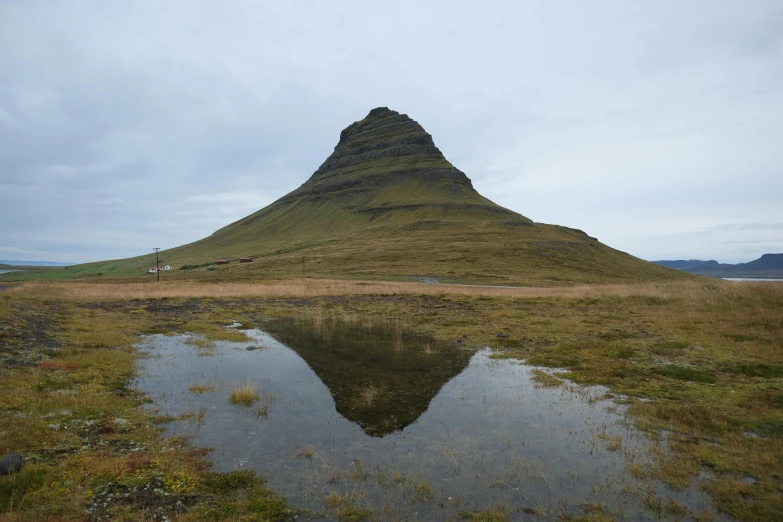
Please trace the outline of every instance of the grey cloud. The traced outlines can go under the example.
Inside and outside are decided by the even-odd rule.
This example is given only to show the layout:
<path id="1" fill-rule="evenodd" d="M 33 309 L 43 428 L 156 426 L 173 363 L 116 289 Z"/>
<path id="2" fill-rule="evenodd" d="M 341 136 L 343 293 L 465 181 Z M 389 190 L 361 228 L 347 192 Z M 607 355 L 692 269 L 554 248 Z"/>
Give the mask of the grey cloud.
<path id="1" fill-rule="evenodd" d="M 774 228 L 779 219 L 783 156 L 779 146 L 783 116 L 783 11 L 776 0 L 642 3 L 619 1 L 579 2 L 401 2 L 392 10 L 361 2 L 310 2 L 302 6 L 244 1 L 217 4 L 205 1 L 110 3 L 27 1 L 0 4 L 0 246 L 0 257 L 34 249 L 45 259 L 82 261 L 135 254 L 196 240 L 276 199 L 305 181 L 330 153 L 342 129 L 377 105 L 387 105 L 420 121 L 449 159 L 468 174 L 482 193 L 534 219 L 576 226 L 620 249 L 646 257 L 664 257 L 696 246 L 707 258 L 749 255 L 736 241 L 746 241 L 748 222 Z"/>

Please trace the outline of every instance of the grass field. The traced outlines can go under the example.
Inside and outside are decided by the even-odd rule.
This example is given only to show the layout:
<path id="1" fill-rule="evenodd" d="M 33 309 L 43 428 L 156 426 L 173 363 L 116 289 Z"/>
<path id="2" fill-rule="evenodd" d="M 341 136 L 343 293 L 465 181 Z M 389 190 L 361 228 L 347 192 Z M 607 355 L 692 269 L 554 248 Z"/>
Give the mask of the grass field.
<path id="1" fill-rule="evenodd" d="M 660 479 L 678 489 L 700 473 L 709 477 L 704 484 L 720 510 L 740 520 L 778 520 L 783 504 L 783 283 L 735 283 L 700 281 L 596 286 L 504 289 L 394 282 L 300 279 L 259 284 L 174 281 L 163 284 L 33 283 L 13 285 L 0 294 L 0 336 L 5 363 L 0 369 L 0 418 L 3 428 L 0 453 L 16 451 L 29 457 L 23 472 L 12 481 L 0 479 L 0 520 L 82 519 L 90 509 L 104 509 L 120 520 L 152 515 L 156 510 L 172 514 L 176 505 L 182 520 L 236 517 L 258 510 L 271 520 L 290 517 L 288 505 L 265 488 L 261 479 L 244 474 L 222 475 L 209 473 L 203 455 L 182 441 L 162 440 L 151 416 L 137 407 L 144 400 L 126 388 L 136 354 L 132 347 L 139 333 L 195 332 L 210 340 L 243 333 L 225 328 L 233 319 L 250 325 L 265 317 L 306 313 L 322 317 L 352 315 L 396 321 L 441 339 L 464 339 L 494 348 L 496 357 L 521 358 L 534 365 L 564 369 L 541 385 L 558 386 L 557 379 L 608 385 L 617 400 L 630 404 L 629 416 L 655 440 L 666 434 L 670 452 L 660 452 L 657 465 L 631 470 L 640 476 Z M 181 504 L 130 493 L 151 482 Z M 668 518 L 666 507 L 650 499 L 650 508 Z M 103 506 L 109 492 L 130 494 Z"/>

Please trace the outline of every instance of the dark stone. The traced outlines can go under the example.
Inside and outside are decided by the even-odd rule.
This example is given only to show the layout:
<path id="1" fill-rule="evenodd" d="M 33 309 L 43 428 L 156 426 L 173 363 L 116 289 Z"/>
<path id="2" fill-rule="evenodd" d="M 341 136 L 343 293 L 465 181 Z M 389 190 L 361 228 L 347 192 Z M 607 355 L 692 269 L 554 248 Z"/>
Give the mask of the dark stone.
<path id="1" fill-rule="evenodd" d="M 498 333 L 497 336 L 499 338 L 509 338 L 510 336 L 508 334 L 502 333 Z"/>
<path id="2" fill-rule="evenodd" d="M 10 475 L 19 472 L 22 466 L 22 455 L 14 453 L 6 455 L 0 460 L 0 475 Z"/>

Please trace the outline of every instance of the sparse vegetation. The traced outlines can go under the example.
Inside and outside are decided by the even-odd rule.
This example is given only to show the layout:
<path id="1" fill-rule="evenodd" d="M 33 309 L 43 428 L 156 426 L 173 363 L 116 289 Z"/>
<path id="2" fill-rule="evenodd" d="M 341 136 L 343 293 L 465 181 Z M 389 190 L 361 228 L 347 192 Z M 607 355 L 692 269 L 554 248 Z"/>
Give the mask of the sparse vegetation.
<path id="1" fill-rule="evenodd" d="M 418 501 L 423 502 L 429 502 L 435 499 L 435 495 L 430 484 L 426 482 L 415 482 L 413 485 L 414 494 L 414 498 Z"/>
<path id="2" fill-rule="evenodd" d="M 253 411 L 259 418 L 267 419 L 271 408 L 271 405 L 275 402 L 275 398 L 274 394 L 268 393 L 264 393 L 259 396 L 258 404 L 254 407 Z"/>
<path id="3" fill-rule="evenodd" d="M 535 382 L 540 386 L 545 387 L 555 387 L 559 386 L 564 383 L 562 380 L 546 372 L 539 369 L 534 369 L 532 372 L 532 377 Z"/>
<path id="4" fill-rule="evenodd" d="M 314 447 L 308 444 L 296 455 L 299 460 L 305 459 L 310 461 L 314 457 L 316 453 Z"/>
<path id="5" fill-rule="evenodd" d="M 383 396 L 384 390 L 382 386 L 376 385 L 369 381 L 368 383 L 360 387 L 356 396 L 356 406 L 362 408 L 370 408 L 377 404 L 379 401 L 383 400 Z"/>
<path id="6" fill-rule="evenodd" d="M 349 522 L 357 522 L 372 517 L 373 513 L 369 508 L 360 505 L 363 499 L 363 494 L 358 491 L 352 491 L 341 494 L 333 492 L 324 498 L 324 505 L 333 512 L 337 520 Z"/>
<path id="7" fill-rule="evenodd" d="M 183 439 L 163 439 L 151 416 L 139 407 L 144 399 L 128 388 L 128 380 L 133 374 L 135 333 L 140 333 L 150 326 L 151 314 L 131 314 L 74 303 L 9 298 L 0 294 L 0 420 L 3 424 L 0 453 L 19 452 L 26 458 L 22 470 L 11 479 L 0 476 L 0 519 L 7 520 L 157 519 L 206 520 L 252 516 L 270 520 L 286 520 L 296 513 L 252 472 L 210 473 L 205 451 L 194 449 Z M 200 423 L 207 410 L 199 409 L 186 416 Z M 150 493 L 141 497 L 133 492 L 146 487 Z M 8 360 L 26 362 L 21 365 L 1 364 Z M 46 427 L 54 422 L 61 427 L 57 430 Z"/>
<path id="8" fill-rule="evenodd" d="M 497 508 L 483 511 L 477 511 L 470 513 L 463 513 L 463 519 L 473 522 L 507 522 L 509 519 L 505 509 Z"/>
<path id="9" fill-rule="evenodd" d="M 198 395 L 205 393 L 209 393 L 217 391 L 217 387 L 213 386 L 201 384 L 197 384 L 192 386 L 188 388 L 189 392 Z"/>
<path id="10" fill-rule="evenodd" d="M 257 391 L 257 386 L 254 382 L 246 381 L 234 387 L 230 395 L 229 400 L 232 404 L 244 406 L 248 407 L 253 405 L 260 397 Z"/>
<path id="11" fill-rule="evenodd" d="M 192 421 L 198 424 L 202 424 L 205 422 L 207 409 L 203 407 L 196 411 L 187 412 L 179 416 L 179 420 Z"/>
<path id="12" fill-rule="evenodd" d="M 622 447 L 623 441 L 622 437 L 610 435 L 610 434 L 603 433 L 599 435 L 599 439 L 600 438 L 606 442 L 607 449 L 611 451 L 619 451 Z"/>
<path id="13" fill-rule="evenodd" d="M 203 456 L 183 457 L 191 450 L 185 443 L 170 452 L 158 451 L 167 445 L 137 406 L 140 401 L 126 386 L 133 371 L 135 333 L 198 332 L 209 337 L 213 325 L 216 332 L 234 319 L 252 324 L 253 314 L 284 315 L 296 310 L 322 310 L 323 314 L 405 318 L 405 328 L 428 332 L 440 340 L 467 339 L 472 343 L 497 346 L 505 357 L 516 357 L 538 365 L 573 370 L 554 378 L 610 386 L 613 396 L 625 395 L 632 420 L 654 438 L 666 429 L 669 454 L 661 453 L 658 461 L 631 464 L 633 476 L 659 478 L 676 487 L 683 487 L 706 466 L 713 474 L 704 483 L 720 510 L 740 520 L 774 520 L 783 508 L 783 498 L 775 475 L 783 456 L 783 389 L 779 386 L 783 365 L 783 285 L 775 283 L 726 284 L 718 282 L 626 285 L 510 290 L 394 283 L 306 280 L 262 285 L 204 285 L 197 283 L 149 285 L 26 284 L 9 288 L 0 297 L 0 339 L 5 345 L 2 357 L 32 362 L 28 365 L 4 365 L 0 371 L 0 416 L 5 424 L 0 451 L 36 454 L 57 444 L 82 445 L 85 439 L 47 429 L 43 415 L 67 409 L 78 419 L 90 419 L 107 428 L 99 440 L 135 441 L 145 447 L 138 455 L 161 455 L 163 459 L 152 467 L 176 488 L 203 488 Z M 19 518 L 35 507 L 38 517 L 65 518 L 81 512 L 93 502 L 86 493 L 88 487 L 125 480 L 101 471 L 130 458 L 119 449 L 99 452 L 97 448 L 27 462 L 12 491 L 0 490 L 1 507 L 7 511 L 12 497 Z M 664 516 L 676 516 L 677 507 L 651 494 L 648 504 Z M 40 331 L 37 352 L 24 348 L 26 336 L 13 332 Z M 359 465 L 345 474 L 346 479 L 361 481 L 369 471 Z M 65 486 L 67 469 L 82 469 L 87 476 Z M 121 430 L 105 420 L 117 417 L 129 421 Z M 15 416 L 19 411 L 34 411 L 32 417 Z M 58 483 L 55 496 L 44 484 Z M 126 313 L 143 308 L 155 313 Z M 498 339 L 497 332 L 506 332 L 509 338 Z M 189 510 L 203 509 L 202 500 Z M 57 390 L 76 390 L 79 394 L 61 393 Z M 752 485 L 740 480 L 752 476 Z M 20 510 L 17 500 L 26 496 Z M 212 325 L 199 331 L 198 324 Z"/>

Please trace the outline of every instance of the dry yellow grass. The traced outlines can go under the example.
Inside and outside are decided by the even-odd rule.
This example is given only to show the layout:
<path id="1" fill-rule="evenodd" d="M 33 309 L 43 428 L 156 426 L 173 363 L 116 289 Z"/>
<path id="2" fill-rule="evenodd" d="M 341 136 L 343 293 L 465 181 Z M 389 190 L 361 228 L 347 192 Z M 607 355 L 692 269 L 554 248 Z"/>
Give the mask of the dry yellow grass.
<path id="1" fill-rule="evenodd" d="M 740 283 L 709 279 L 695 281 L 560 287 L 528 287 L 512 288 L 446 284 L 433 284 L 398 282 L 352 281 L 321 279 L 298 279 L 265 283 L 200 283 L 191 281 L 131 283 L 120 284 L 75 282 L 23 283 L 9 288 L 5 291 L 13 296 L 50 299 L 103 300 L 197 297 L 303 297 L 363 295 L 372 294 L 443 295 L 479 297 L 533 298 L 540 297 L 586 298 L 601 297 L 646 297 L 664 299 L 678 298 L 694 302 L 736 300 L 750 294 L 766 293 L 771 297 L 783 295 L 783 283 L 764 282 L 756 283 L 750 282 Z"/>
<path id="2" fill-rule="evenodd" d="M 252 382 L 247 381 L 235 386 L 231 393 L 229 400 L 232 404 L 236 404 L 246 406 L 250 406 L 257 401 L 259 397 L 256 384 Z"/>

